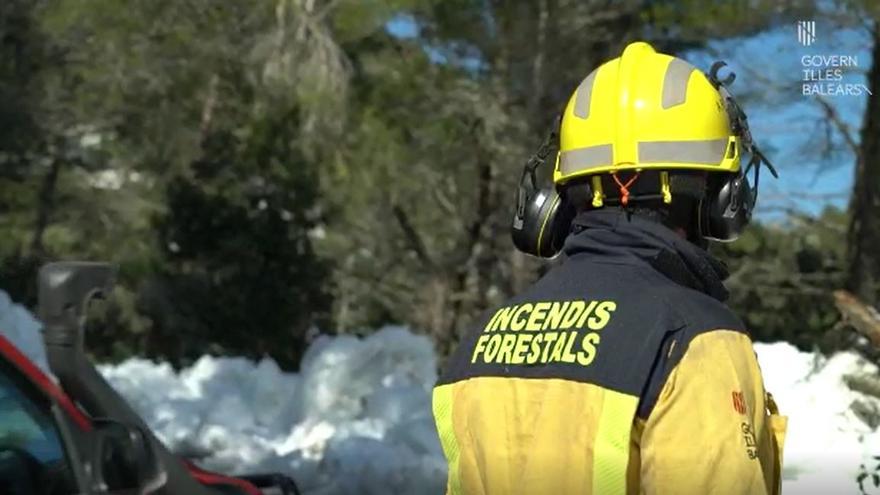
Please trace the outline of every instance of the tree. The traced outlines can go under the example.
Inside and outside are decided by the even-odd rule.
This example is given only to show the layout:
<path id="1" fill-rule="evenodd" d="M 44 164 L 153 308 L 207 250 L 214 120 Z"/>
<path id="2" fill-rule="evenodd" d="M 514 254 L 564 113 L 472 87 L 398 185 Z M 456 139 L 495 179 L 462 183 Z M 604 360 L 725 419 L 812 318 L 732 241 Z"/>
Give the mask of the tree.
<path id="1" fill-rule="evenodd" d="M 96 141 L 98 159 L 89 176 L 64 188 L 84 187 L 106 199 L 77 206 L 98 209 L 107 222 L 86 238 L 90 223 L 60 216 L 50 228 L 59 231 L 70 227 L 72 242 L 58 250 L 68 254 L 80 252 L 117 262 L 121 267 L 121 282 L 116 302 L 103 313 L 92 332 L 98 354 L 122 356 L 135 351 L 181 363 L 209 351 L 272 356 L 294 367 L 303 349 L 306 332 L 320 320 L 328 302 L 322 287 L 326 269 L 311 247 L 311 233 L 316 224 L 318 201 L 315 150 L 324 142 L 315 138 L 329 129 L 321 115 L 345 100 L 328 99 L 325 91 L 335 91 L 347 85 L 338 48 L 316 3 L 285 0 L 248 5 L 207 2 L 134 2 L 125 6 L 99 0 L 76 3 L 51 3 L 42 12 L 43 27 L 52 33 L 62 59 L 63 77 L 74 82 L 58 88 L 69 110 Z M 104 176 L 111 185 L 95 185 Z M 86 249 L 78 248 L 79 239 L 86 239 Z"/>
<path id="2" fill-rule="evenodd" d="M 868 304 L 873 305 L 880 303 L 880 226 L 880 102 L 875 98 L 868 97 L 867 101 L 856 160 L 853 192 L 850 205 L 851 217 L 848 240 L 850 262 L 848 282 L 847 286 Z M 872 27 L 872 65 L 868 75 L 867 84 L 871 92 L 880 91 L 880 30 L 876 18 Z"/>
<path id="3" fill-rule="evenodd" d="M 283 115 L 254 123 L 243 140 L 217 129 L 207 140 L 205 153 L 193 166 L 194 176 L 174 178 L 167 187 L 167 211 L 155 220 L 163 259 L 158 275 L 143 292 L 142 309 L 154 324 L 146 352 L 180 361 L 194 359 L 208 351 L 244 353 L 256 357 L 269 354 L 284 365 L 295 366 L 305 351 L 307 332 L 320 322 L 329 302 L 323 287 L 328 267 L 316 257 L 308 235 L 315 222 L 309 215 L 317 193 L 314 171 L 290 139 L 298 123 L 295 117 Z"/>
<path id="4" fill-rule="evenodd" d="M 121 281 L 115 301 L 105 309 L 92 332 L 97 353 L 121 357 L 135 351 L 180 362 L 207 351 L 272 355 L 295 367 L 307 329 L 322 321 L 328 299 L 323 288 L 333 254 L 319 255 L 311 244 L 323 233 L 329 204 L 318 189 L 324 179 L 322 165 L 332 158 L 348 124 L 350 62 L 347 50 L 379 29 L 401 8 L 414 2 L 388 0 L 382 2 L 282 0 L 242 4 L 208 2 L 138 1 L 123 5 L 101 0 L 47 3 L 40 11 L 41 27 L 50 34 L 59 58 L 54 77 L 67 83 L 55 85 L 55 108 L 63 107 L 76 122 L 77 138 L 89 138 L 95 158 L 90 168 L 62 185 L 63 194 L 88 190 L 100 200 L 79 202 L 53 216 L 48 226 L 53 254 L 114 260 L 121 266 Z M 99 223 L 75 217 L 84 210 L 98 213 Z"/>

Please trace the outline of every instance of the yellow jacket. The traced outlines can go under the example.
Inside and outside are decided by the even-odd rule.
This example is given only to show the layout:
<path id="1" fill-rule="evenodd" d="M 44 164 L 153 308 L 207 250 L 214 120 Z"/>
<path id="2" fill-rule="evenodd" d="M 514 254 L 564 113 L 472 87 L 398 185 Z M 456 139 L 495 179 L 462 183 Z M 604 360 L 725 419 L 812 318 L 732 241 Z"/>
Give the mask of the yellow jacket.
<path id="1" fill-rule="evenodd" d="M 749 335 L 704 284 L 696 289 L 675 271 L 700 262 L 693 251 L 666 235 L 659 226 L 619 224 L 616 220 L 609 226 L 604 223 L 567 244 L 569 259 L 525 293 L 491 315 L 463 339 L 434 391 L 434 414 L 449 468 L 447 493 L 472 495 L 661 494 L 779 494 L 785 422 L 765 389 Z M 688 258 L 672 271 L 665 263 L 653 264 L 657 256 L 617 256 L 630 243 L 645 244 L 644 230 L 663 241 L 658 248 Z"/>

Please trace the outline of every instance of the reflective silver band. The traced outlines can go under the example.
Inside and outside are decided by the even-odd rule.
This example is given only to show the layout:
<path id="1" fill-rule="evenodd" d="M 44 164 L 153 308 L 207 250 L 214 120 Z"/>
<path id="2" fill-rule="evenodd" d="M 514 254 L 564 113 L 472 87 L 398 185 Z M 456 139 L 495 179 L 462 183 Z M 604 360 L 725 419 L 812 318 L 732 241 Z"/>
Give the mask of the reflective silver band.
<path id="1" fill-rule="evenodd" d="M 692 65 L 678 58 L 673 58 L 667 68 L 664 78 L 662 100 L 661 104 L 663 109 L 667 109 L 674 106 L 684 103 L 686 100 L 688 83 L 691 73 L 696 70 Z"/>
<path id="2" fill-rule="evenodd" d="M 638 147 L 639 163 L 659 163 L 664 162 L 681 163 L 720 164 L 725 156 L 729 140 L 727 137 L 713 140 L 689 141 L 673 141 L 639 142 Z"/>
<path id="3" fill-rule="evenodd" d="M 574 108 L 574 115 L 584 119 L 588 118 L 590 111 L 590 105 L 594 80 L 598 69 L 596 69 L 585 78 L 578 87 L 576 91 L 576 98 Z"/>
<path id="4" fill-rule="evenodd" d="M 561 153 L 560 158 L 560 172 L 564 175 L 569 175 L 574 173 L 599 167 L 611 165 L 612 161 L 612 144 L 605 144 L 590 147 L 574 149 Z"/>
<path id="5" fill-rule="evenodd" d="M 725 156 L 729 141 L 728 137 L 712 140 L 690 141 L 670 141 L 642 142 L 638 143 L 639 163 L 690 163 L 708 165 L 720 165 Z M 570 150 L 561 153 L 559 162 L 560 172 L 564 176 L 612 165 L 613 152 L 611 143 L 595 146 Z"/>

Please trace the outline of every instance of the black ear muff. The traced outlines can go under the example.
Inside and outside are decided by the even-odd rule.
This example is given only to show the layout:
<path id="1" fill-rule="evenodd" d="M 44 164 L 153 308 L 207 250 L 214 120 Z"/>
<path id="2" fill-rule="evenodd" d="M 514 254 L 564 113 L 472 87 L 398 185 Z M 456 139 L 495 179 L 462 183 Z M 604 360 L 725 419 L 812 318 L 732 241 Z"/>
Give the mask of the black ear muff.
<path id="1" fill-rule="evenodd" d="M 552 258 L 558 254 L 570 229 L 575 212 L 573 206 L 553 187 L 538 188 L 537 169 L 546 162 L 553 148 L 557 146 L 558 135 L 554 129 L 548 135 L 538 149 L 529 159 L 523 168 L 519 183 L 515 213 L 511 227 L 511 237 L 516 248 L 527 254 L 544 258 Z M 557 128 L 561 119 L 557 119 Z"/>
<path id="2" fill-rule="evenodd" d="M 554 188 L 542 188 L 520 200 L 522 202 L 515 215 L 511 230 L 512 240 L 517 249 L 527 254 L 545 258 L 550 258 L 558 254 L 568 233 L 573 216 L 573 210 L 559 193 Z"/>
<path id="3" fill-rule="evenodd" d="M 741 172 L 722 174 L 713 177 L 714 181 L 709 186 L 709 191 L 701 203 L 699 216 L 700 232 L 704 238 L 723 242 L 729 242 L 737 239 L 751 219 L 755 198 L 747 177 Z"/>

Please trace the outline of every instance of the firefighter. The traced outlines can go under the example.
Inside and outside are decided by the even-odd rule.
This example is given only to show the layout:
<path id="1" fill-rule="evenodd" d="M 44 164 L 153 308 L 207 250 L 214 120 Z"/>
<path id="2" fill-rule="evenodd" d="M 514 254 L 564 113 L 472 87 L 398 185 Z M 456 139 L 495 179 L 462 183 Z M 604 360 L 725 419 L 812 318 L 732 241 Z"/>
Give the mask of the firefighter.
<path id="1" fill-rule="evenodd" d="M 447 494 L 550 494 L 779 494 L 785 422 L 765 388 L 747 328 L 725 305 L 727 269 L 706 251 L 708 240 L 734 241 L 749 221 L 755 201 L 759 169 L 764 166 L 777 175 L 751 137 L 746 117 L 727 88 L 735 76 L 719 77 L 723 61 L 704 73 L 682 59 L 658 53 L 649 44 L 638 41 L 588 75 L 574 91 L 555 130 L 523 170 L 512 231 L 517 248 L 542 258 L 561 254 L 561 262 L 527 290 L 490 312 L 462 339 L 433 392 L 433 412 L 449 468 Z M 537 187 L 536 171 L 557 146 L 552 188 Z"/>

